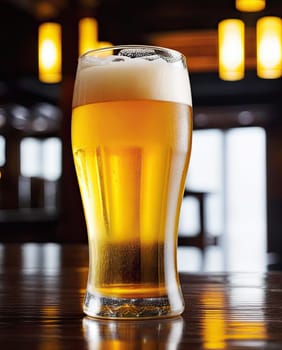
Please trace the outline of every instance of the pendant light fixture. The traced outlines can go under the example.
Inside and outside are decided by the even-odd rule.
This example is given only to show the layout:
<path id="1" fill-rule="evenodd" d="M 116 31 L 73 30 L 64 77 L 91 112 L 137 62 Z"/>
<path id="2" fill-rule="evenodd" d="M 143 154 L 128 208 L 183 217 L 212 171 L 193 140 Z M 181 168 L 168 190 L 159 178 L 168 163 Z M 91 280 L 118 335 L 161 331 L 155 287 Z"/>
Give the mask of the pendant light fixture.
<path id="1" fill-rule="evenodd" d="M 218 38 L 219 60 L 219 75 L 221 79 L 233 81 L 243 79 L 244 75 L 244 65 L 245 61 L 244 57 L 245 53 L 244 46 L 245 29 L 243 21 L 236 19 L 227 19 L 220 22 L 218 26 Z"/>
<path id="2" fill-rule="evenodd" d="M 62 78 L 61 67 L 62 56 L 61 51 L 62 44 L 61 43 L 61 28 L 60 24 L 52 22 L 46 22 L 39 25 L 38 38 L 38 60 L 39 78 L 42 82 L 49 83 L 56 83 L 60 82 Z"/>
<path id="3" fill-rule="evenodd" d="M 265 7 L 265 0 L 236 0 L 236 9 L 243 12 L 255 12 L 262 11 Z"/>
<path id="4" fill-rule="evenodd" d="M 258 20 L 257 25 L 257 72 L 258 76 L 262 78 L 271 79 L 278 78 L 282 76 L 282 22 L 281 18 L 275 17 L 263 17 Z"/>

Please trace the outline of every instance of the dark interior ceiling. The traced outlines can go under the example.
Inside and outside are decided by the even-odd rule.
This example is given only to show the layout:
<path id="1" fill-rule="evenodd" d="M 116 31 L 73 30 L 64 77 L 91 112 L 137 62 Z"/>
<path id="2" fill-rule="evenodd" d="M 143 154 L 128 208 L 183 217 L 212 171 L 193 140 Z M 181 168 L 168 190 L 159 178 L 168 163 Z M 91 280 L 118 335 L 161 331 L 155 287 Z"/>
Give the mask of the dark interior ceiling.
<path id="1" fill-rule="evenodd" d="M 130 0 L 2 0 L 0 15 L 0 43 L 1 47 L 0 64 L 0 99 L 4 89 L 1 80 L 6 82 L 6 86 L 21 78 L 21 91 L 32 91 L 34 97 L 37 90 L 46 97 L 54 100 L 58 93 L 56 89 L 44 86 L 38 87 L 37 74 L 37 32 L 38 24 L 44 20 L 56 20 L 62 23 L 66 21 L 73 26 L 67 35 L 69 43 L 69 49 L 72 45 L 72 37 L 75 33 L 78 19 L 84 16 L 94 16 L 98 19 L 99 27 L 99 39 L 117 44 L 147 43 L 151 35 L 157 33 L 178 33 L 208 30 L 216 30 L 219 20 L 234 17 L 243 19 L 247 27 L 254 27 L 258 18 L 267 15 L 282 16 L 282 0 L 267 0 L 266 10 L 258 13 L 240 13 L 235 8 L 235 0 L 144 0 L 137 2 Z M 244 81 L 228 85 L 216 78 L 214 73 L 205 72 L 204 77 L 200 76 L 192 79 L 194 83 L 195 100 L 200 102 L 204 100 L 209 103 L 214 94 L 227 94 L 234 97 L 234 91 L 241 91 L 240 99 L 251 101 L 252 97 L 249 90 L 260 91 L 278 99 L 281 92 L 281 79 L 271 82 L 256 79 L 255 74 L 250 73 Z M 26 83 L 26 77 L 36 77 L 32 82 Z M 258 99 L 259 93 L 254 93 L 253 100 Z M 213 88 L 208 87 L 211 81 Z M 227 98 L 226 103 L 231 103 Z"/>
<path id="2" fill-rule="evenodd" d="M 63 21 L 66 16 L 81 17 L 86 15 L 97 17 L 99 24 L 99 39 L 105 41 L 109 41 L 115 44 L 146 43 L 149 35 L 153 33 L 166 32 L 202 30 L 207 29 L 216 29 L 219 21 L 225 18 L 235 17 L 243 19 L 247 26 L 254 26 L 258 17 L 266 15 L 282 16 L 282 0 L 267 0 L 267 5 L 264 11 L 254 14 L 238 12 L 235 8 L 235 0 L 142 0 L 137 3 L 131 0 L 2 0 L 0 15 L 0 29 L 1 61 L 0 73 L 14 73 L 16 68 L 16 74 L 27 73 L 33 73 L 36 66 L 32 59 L 37 57 L 37 27 L 39 22 L 46 19 Z"/>

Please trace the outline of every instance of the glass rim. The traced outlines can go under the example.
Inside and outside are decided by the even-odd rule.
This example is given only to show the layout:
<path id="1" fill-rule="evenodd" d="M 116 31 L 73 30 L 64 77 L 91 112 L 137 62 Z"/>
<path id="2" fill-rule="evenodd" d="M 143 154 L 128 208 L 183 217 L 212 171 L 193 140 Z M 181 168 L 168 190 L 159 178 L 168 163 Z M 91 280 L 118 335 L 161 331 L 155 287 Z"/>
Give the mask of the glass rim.
<path id="1" fill-rule="evenodd" d="M 88 56 L 92 54 L 97 57 L 99 56 L 94 54 L 97 53 L 101 53 L 109 51 L 119 50 L 126 49 L 155 49 L 164 52 L 169 52 L 179 60 L 183 60 L 186 61 L 186 56 L 181 52 L 175 49 L 155 45 L 137 44 L 126 44 L 122 45 L 116 45 L 106 46 L 101 48 L 93 49 L 88 50 L 79 56 L 79 59 Z"/>

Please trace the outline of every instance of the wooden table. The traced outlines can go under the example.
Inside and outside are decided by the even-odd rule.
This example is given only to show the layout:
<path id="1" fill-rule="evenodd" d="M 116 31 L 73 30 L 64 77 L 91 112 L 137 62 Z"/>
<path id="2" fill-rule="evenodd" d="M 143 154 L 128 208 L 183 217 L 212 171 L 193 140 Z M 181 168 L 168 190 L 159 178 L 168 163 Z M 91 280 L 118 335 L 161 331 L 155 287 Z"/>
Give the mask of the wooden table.
<path id="1" fill-rule="evenodd" d="M 282 349 L 282 272 L 256 273 L 202 274 L 182 274 L 181 278 L 186 305 L 186 309 L 182 317 L 174 319 L 147 321 L 101 321 L 87 318 L 82 313 L 81 307 L 87 279 L 88 253 L 87 246 L 79 245 L 28 244 L 24 245 L 0 245 L 0 349 L 26 349 L 55 350 L 59 349 L 94 350 L 106 349 L 119 350 L 134 350 L 138 349 L 155 350 L 164 349 L 168 350 L 219 349 Z"/>

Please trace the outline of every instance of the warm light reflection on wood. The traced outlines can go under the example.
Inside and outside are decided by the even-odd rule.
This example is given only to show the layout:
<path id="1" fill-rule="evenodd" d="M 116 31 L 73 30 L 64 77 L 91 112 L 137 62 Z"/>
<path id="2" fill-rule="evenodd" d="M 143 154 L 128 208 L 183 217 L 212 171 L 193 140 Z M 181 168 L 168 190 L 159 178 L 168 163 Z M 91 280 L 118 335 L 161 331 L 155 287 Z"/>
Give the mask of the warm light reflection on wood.
<path id="1" fill-rule="evenodd" d="M 58 317 L 58 307 L 54 305 L 55 306 L 47 306 L 42 308 L 41 310 L 44 315 L 52 318 L 57 317 Z"/>
<path id="2" fill-rule="evenodd" d="M 257 25 L 257 73 L 259 77 L 269 79 L 278 78 L 282 76 L 282 22 L 281 18 L 275 17 L 263 17 L 258 20 Z"/>
<path id="3" fill-rule="evenodd" d="M 224 299 L 224 294 L 219 290 L 208 290 L 203 293 L 202 300 L 204 306 L 203 323 L 203 331 L 204 349 L 215 349 L 219 350 L 221 349 L 225 349 L 225 330 Z"/>
<path id="4" fill-rule="evenodd" d="M 267 331 L 264 318 L 253 311 L 247 310 L 246 314 L 248 318 L 246 321 L 244 314 L 242 314 L 242 307 L 237 306 L 241 310 L 240 312 L 235 308 L 230 312 L 226 312 L 225 310 L 229 309 L 230 300 L 226 296 L 226 294 L 223 290 L 217 289 L 207 290 L 202 294 L 201 301 L 203 304 L 203 335 L 204 349 L 216 349 L 218 350 L 228 348 L 228 342 L 235 340 L 251 340 L 258 341 L 267 339 Z M 240 301 L 246 300 L 243 292 L 237 296 L 239 304 L 240 305 Z M 245 305 L 249 305 L 249 303 L 245 303 Z"/>
<path id="5" fill-rule="evenodd" d="M 0 270 L 1 274 L 0 297 L 1 349 L 16 350 L 36 349 L 43 350 L 71 349 L 86 350 L 128 349 L 133 350 L 192 350 L 201 349 L 248 350 L 281 349 L 282 319 L 281 299 L 282 295 L 282 273 L 278 271 L 243 272 L 185 273 L 180 274 L 186 309 L 181 318 L 137 321 L 100 320 L 84 317 L 80 302 L 84 294 L 88 275 L 88 248 L 86 244 L 60 244 L 60 246 L 40 243 L 8 244 L 0 243 Z M 60 261 L 47 263 L 47 257 Z M 28 256 L 31 259 L 29 263 L 25 262 Z M 53 253 L 46 253 L 54 249 Z M 42 233 L 39 229 L 38 234 Z"/>
<path id="6" fill-rule="evenodd" d="M 61 70 L 61 63 L 62 59 L 61 50 L 61 26 L 57 23 L 48 22 L 40 25 L 38 35 L 38 56 L 39 78 L 42 82 L 51 83 L 55 83 L 60 82 L 62 77 Z"/>
<path id="7" fill-rule="evenodd" d="M 244 22 L 240 20 L 236 19 L 228 19 L 220 22 L 218 26 L 218 38 L 219 60 L 219 75 L 221 79 L 233 81 L 234 80 L 241 80 L 244 76 L 245 54 L 244 41 L 245 35 L 245 31 Z"/>
<path id="8" fill-rule="evenodd" d="M 53 322 L 49 322 L 48 327 L 41 327 L 41 336 L 50 340 L 40 343 L 39 350 L 58 350 L 61 348 L 60 341 L 59 327 Z M 51 320 L 57 319 L 59 316 L 58 317 L 59 312 L 58 307 L 54 306 L 46 306 L 41 309 L 42 314 L 47 318 Z"/>
<path id="9" fill-rule="evenodd" d="M 117 350 L 133 350 L 137 349 L 144 350 L 177 350 L 183 331 L 183 318 L 156 320 L 130 320 L 117 320 L 113 321 L 109 320 L 104 321 L 85 317 L 82 322 L 82 328 L 85 339 L 88 345 L 88 350 L 106 349 Z"/>
<path id="10" fill-rule="evenodd" d="M 262 321 L 232 321 L 228 323 L 228 333 L 225 337 L 230 340 L 234 339 L 238 340 L 239 338 L 240 340 L 247 339 L 262 340 L 267 338 L 267 336 L 264 322 Z"/>

